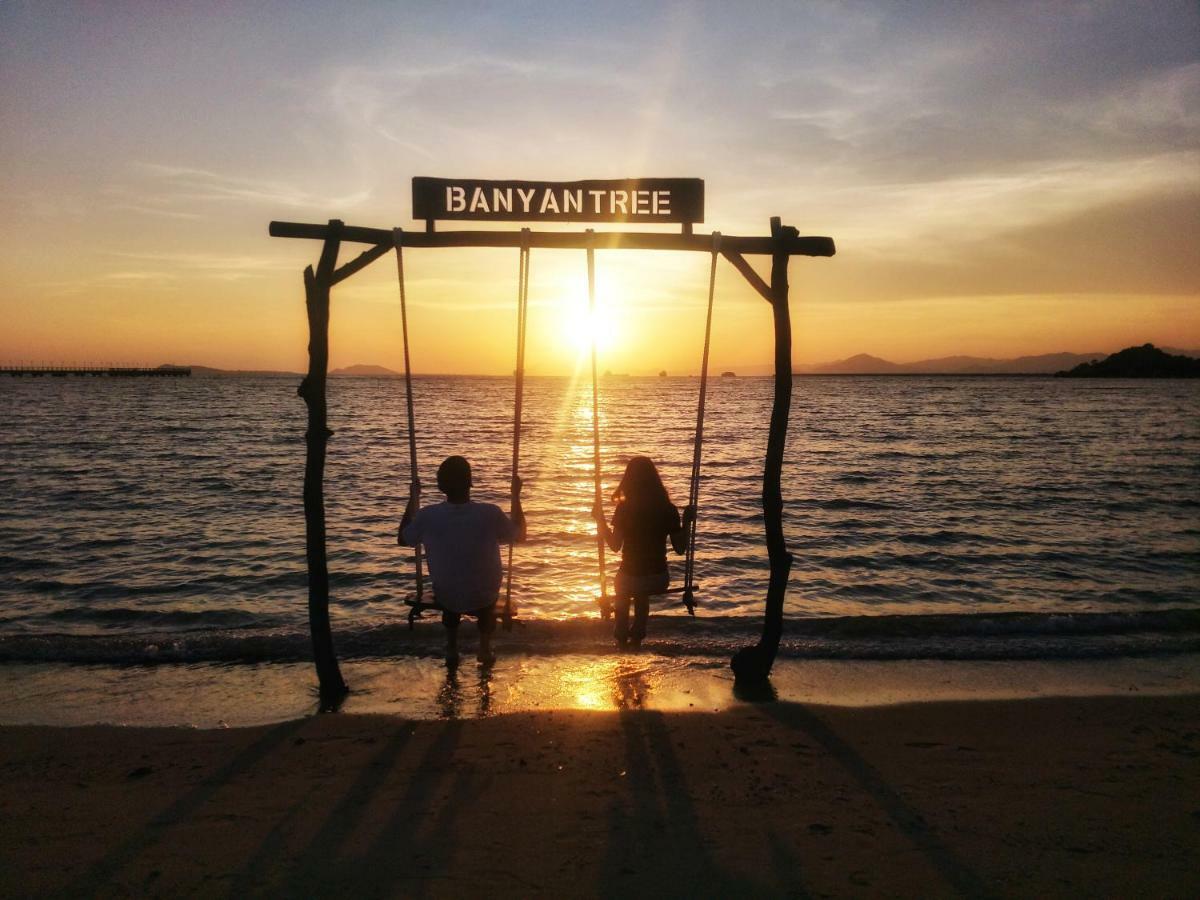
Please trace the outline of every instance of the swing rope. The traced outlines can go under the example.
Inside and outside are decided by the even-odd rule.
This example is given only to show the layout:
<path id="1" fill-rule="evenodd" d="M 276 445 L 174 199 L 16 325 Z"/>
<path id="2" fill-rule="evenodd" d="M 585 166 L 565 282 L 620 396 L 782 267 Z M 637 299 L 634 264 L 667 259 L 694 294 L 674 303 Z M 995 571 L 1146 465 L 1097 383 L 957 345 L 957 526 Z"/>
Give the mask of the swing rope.
<path id="1" fill-rule="evenodd" d="M 522 228 L 518 282 L 517 343 L 515 382 L 512 480 L 514 484 L 519 471 L 523 399 L 530 254 L 530 230 Z M 415 424 L 403 254 L 403 229 L 395 228 L 393 232 L 401 309 L 410 471 L 410 496 L 419 508 L 421 486 L 417 465 Z M 713 232 L 706 323 L 688 505 L 696 511 L 698 502 L 716 269 L 721 241 L 720 232 Z M 602 505 L 602 491 L 598 389 L 597 342 L 593 328 L 591 344 L 594 498 L 596 505 Z M 688 527 L 683 598 L 689 614 L 694 615 L 694 567 L 697 526 L 697 517 L 694 513 Z M 425 609 L 437 609 L 436 600 L 431 605 L 424 602 L 424 584 L 421 546 L 414 547 L 416 598 L 410 602 L 409 625 Z M 603 533 L 597 530 L 597 542 L 601 615 L 606 620 L 611 614 L 605 570 L 605 546 Z M 589 316 L 594 321 L 596 316 L 594 230 L 588 229 L 587 265 Z M 510 542 L 506 578 L 506 593 L 503 617 L 505 630 L 510 630 L 513 616 L 512 591 L 513 546 Z"/>
<path id="2" fill-rule="evenodd" d="M 395 228 L 393 234 L 396 254 L 402 326 L 409 452 L 410 472 L 410 498 L 415 498 L 416 504 L 419 508 L 421 486 L 417 465 L 414 406 L 411 373 L 411 364 L 408 335 L 405 282 L 403 255 L 402 228 Z M 409 623 L 411 627 L 414 616 L 420 613 L 423 606 L 423 571 L 421 546 L 418 544 L 414 549 L 416 600 L 409 614 Z"/>
<path id="3" fill-rule="evenodd" d="M 530 228 L 522 228 L 519 264 L 517 310 L 517 348 L 516 352 L 514 414 L 511 484 L 515 485 L 519 472 L 525 362 L 525 344 L 528 298 L 530 251 Z M 505 601 L 502 617 L 503 626 L 506 631 L 511 630 L 513 616 L 512 581 L 514 542 L 508 544 L 507 559 Z M 510 496 L 510 512 L 515 499 L 514 492 Z"/>
<path id="4" fill-rule="evenodd" d="M 597 369 L 597 344 L 595 332 L 596 301 L 595 297 L 594 229 L 587 229 L 589 244 L 586 251 L 587 259 L 589 314 L 592 326 L 591 333 L 592 405 L 594 484 L 594 503 L 602 506 L 602 496 Z M 597 539 L 598 561 L 600 593 L 599 602 L 602 618 L 607 620 L 611 613 L 611 607 L 607 596 L 605 566 L 605 542 L 602 529 L 597 528 Z"/>
<path id="5" fill-rule="evenodd" d="M 686 605 L 689 615 L 695 615 L 695 594 L 694 571 L 700 474 L 706 401 L 712 319 L 714 302 L 716 270 L 722 235 L 714 231 L 712 235 L 712 246 L 706 322 L 700 381 L 700 385 L 688 503 L 694 512 L 688 527 L 688 540 L 685 559 L 685 580 L 682 601 Z"/>

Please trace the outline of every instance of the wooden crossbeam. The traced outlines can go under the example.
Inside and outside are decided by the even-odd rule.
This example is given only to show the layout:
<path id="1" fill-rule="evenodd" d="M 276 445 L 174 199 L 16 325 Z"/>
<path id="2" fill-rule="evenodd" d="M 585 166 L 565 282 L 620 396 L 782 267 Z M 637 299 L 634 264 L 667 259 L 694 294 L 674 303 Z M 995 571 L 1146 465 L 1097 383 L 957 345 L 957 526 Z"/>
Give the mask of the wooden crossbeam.
<path id="1" fill-rule="evenodd" d="M 656 232 L 534 232 L 529 233 L 529 247 L 545 249 L 588 249 L 666 250 L 712 252 L 711 235 Z M 829 257 L 836 253 L 834 239 L 821 236 L 751 237 L 722 235 L 721 246 L 726 255 L 775 255 Z M 416 248 L 460 248 L 469 247 L 520 248 L 522 239 L 520 231 L 414 231 L 401 231 L 399 238 L 402 246 Z M 330 232 L 330 225 L 272 221 L 268 233 L 274 237 L 325 240 Z M 393 230 L 343 225 L 339 232 L 340 241 L 394 246 Z"/>

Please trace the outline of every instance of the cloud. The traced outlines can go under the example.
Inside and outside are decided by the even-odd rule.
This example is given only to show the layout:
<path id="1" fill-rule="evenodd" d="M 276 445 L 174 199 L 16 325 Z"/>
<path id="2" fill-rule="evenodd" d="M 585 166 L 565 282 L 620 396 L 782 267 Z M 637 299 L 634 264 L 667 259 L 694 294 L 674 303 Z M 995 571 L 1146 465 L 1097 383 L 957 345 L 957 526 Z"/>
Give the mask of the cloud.
<path id="1" fill-rule="evenodd" d="M 152 285 L 157 292 L 178 290 L 179 278 L 176 273 L 158 270 L 131 270 L 127 269 L 93 274 L 74 278 L 32 282 L 26 286 L 43 292 L 47 297 L 60 298 L 75 297 L 94 294 L 98 290 L 110 287 Z"/>
<path id="2" fill-rule="evenodd" d="M 154 268 L 150 271 L 162 277 L 178 276 L 187 278 L 201 276 L 230 281 L 242 280 L 280 272 L 291 272 L 295 267 L 291 261 L 277 257 L 199 252 L 170 253 L 115 252 L 110 255 L 127 260 L 152 264 Z"/>
<path id="3" fill-rule="evenodd" d="M 86 218 L 88 206 L 80 197 L 61 193 L 53 194 L 42 191 L 32 191 L 27 193 L 25 198 L 28 211 L 34 218 L 51 222 L 60 222 L 64 220 L 78 222 Z"/>
<path id="4" fill-rule="evenodd" d="M 134 185 L 120 184 L 109 186 L 108 195 L 118 198 L 117 207 L 155 215 L 182 218 L 201 218 L 198 208 L 209 212 L 213 207 L 246 206 L 273 209 L 282 208 L 310 210 L 352 209 L 365 203 L 371 196 L 369 189 L 343 194 L 323 194 L 305 190 L 290 183 L 253 176 L 229 175 L 198 168 L 152 162 L 137 162 L 133 167 L 138 179 Z"/>
<path id="5" fill-rule="evenodd" d="M 113 206 L 113 210 L 123 210 L 146 215 L 183 220 L 200 220 L 205 217 L 198 213 L 154 207 L 132 203 L 120 203 Z"/>

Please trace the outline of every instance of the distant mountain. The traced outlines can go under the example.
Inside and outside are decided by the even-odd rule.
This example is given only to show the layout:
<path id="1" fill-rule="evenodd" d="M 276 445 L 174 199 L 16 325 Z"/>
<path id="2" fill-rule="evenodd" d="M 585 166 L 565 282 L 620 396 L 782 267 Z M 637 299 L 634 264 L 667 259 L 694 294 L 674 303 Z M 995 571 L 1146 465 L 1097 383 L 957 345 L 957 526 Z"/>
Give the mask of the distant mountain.
<path id="1" fill-rule="evenodd" d="M 1014 359 L 998 359 L 967 356 L 952 356 L 918 361 L 910 363 L 895 363 L 866 354 L 860 354 L 837 362 L 796 368 L 796 374 L 936 374 L 974 375 L 997 374 L 1052 374 L 1065 368 L 1103 358 L 1106 354 L 1098 352 L 1085 354 L 1061 353 L 1019 357 Z"/>
<path id="2" fill-rule="evenodd" d="M 356 364 L 346 367 L 340 368 L 333 370 L 329 373 L 332 376 L 396 376 L 402 374 L 383 366 L 373 365 Z"/>
<path id="3" fill-rule="evenodd" d="M 1058 372 L 1058 376 L 1087 378 L 1110 377 L 1137 378 L 1200 378 L 1200 359 L 1182 355 L 1171 355 L 1148 343 L 1139 347 L 1130 347 L 1109 356 L 1103 360 L 1082 364 L 1067 371 Z"/>
<path id="4" fill-rule="evenodd" d="M 1158 348 L 1168 354 L 1193 358 L 1200 358 L 1200 349 L 1184 349 L 1169 347 Z"/>
<path id="5" fill-rule="evenodd" d="M 959 356 L 923 361 L 903 365 L 906 371 L 924 374 L 1051 374 L 1067 367 L 1103 358 L 1103 352 L 1081 354 L 1060 353 L 1018 357 L 1014 359 L 1000 359 Z"/>
<path id="6" fill-rule="evenodd" d="M 903 366 L 866 354 L 859 354 L 847 359 L 815 367 L 813 371 L 824 374 L 895 374 L 903 371 Z"/>

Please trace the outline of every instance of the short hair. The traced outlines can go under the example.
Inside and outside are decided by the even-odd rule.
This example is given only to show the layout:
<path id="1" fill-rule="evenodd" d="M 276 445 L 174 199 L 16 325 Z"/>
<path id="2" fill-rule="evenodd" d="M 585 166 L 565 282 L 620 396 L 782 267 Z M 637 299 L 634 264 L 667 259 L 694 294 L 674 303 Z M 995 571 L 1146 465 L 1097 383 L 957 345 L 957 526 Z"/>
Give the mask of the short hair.
<path id="1" fill-rule="evenodd" d="M 460 493 L 470 488 L 471 484 L 471 468 L 469 462 L 462 456 L 454 455 L 446 458 L 440 465 L 437 472 L 437 483 L 439 490 L 446 494 Z"/>

